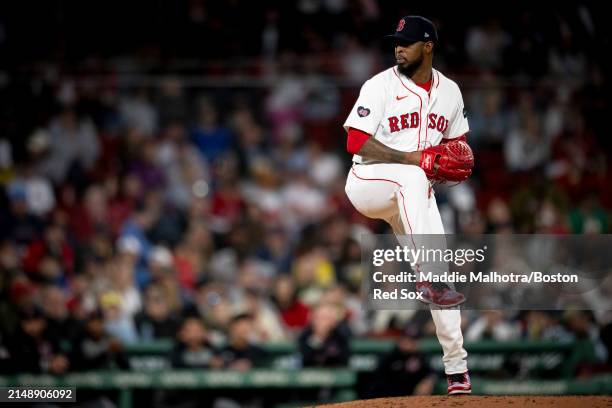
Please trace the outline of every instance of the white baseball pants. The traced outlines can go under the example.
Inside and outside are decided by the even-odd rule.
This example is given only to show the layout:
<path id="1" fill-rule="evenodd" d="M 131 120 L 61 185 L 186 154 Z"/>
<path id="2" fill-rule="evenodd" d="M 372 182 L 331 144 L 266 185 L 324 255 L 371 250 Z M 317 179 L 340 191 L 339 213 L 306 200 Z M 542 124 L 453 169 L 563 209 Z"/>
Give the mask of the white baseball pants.
<path id="1" fill-rule="evenodd" d="M 345 189 L 347 196 L 357 210 L 365 216 L 370 218 L 383 219 L 391 225 L 396 236 L 409 236 L 421 234 L 445 234 L 434 194 L 429 194 L 429 183 L 423 170 L 419 166 L 387 163 L 377 163 L 375 164 L 354 164 L 349 172 Z M 442 310 L 431 308 L 431 313 L 436 329 L 437 337 L 443 349 L 443 359 L 446 375 L 467 372 L 467 353 L 463 346 L 463 338 L 461 330 L 461 318 L 459 310 Z"/>

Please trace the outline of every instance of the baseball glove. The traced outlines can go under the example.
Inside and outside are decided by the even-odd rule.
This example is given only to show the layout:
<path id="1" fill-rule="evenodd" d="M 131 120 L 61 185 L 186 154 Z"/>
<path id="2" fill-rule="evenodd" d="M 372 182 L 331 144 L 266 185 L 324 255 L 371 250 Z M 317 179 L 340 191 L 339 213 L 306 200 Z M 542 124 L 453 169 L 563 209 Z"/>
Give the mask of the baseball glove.
<path id="1" fill-rule="evenodd" d="M 463 140 L 450 140 L 452 141 L 435 146 L 430 147 L 422 151 L 420 166 L 424 170 L 427 177 L 431 180 L 437 182 L 451 181 L 456 182 L 461 182 L 466 180 L 472 173 L 472 169 L 474 165 L 474 158 L 473 153 L 469 145 Z"/>

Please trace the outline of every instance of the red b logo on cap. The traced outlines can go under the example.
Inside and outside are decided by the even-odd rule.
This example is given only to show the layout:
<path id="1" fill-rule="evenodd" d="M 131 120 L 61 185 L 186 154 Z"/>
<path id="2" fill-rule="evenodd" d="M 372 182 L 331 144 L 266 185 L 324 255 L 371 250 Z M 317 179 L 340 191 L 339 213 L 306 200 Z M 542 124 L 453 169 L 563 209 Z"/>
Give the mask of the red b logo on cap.
<path id="1" fill-rule="evenodd" d="M 405 25 L 405 20 L 403 19 L 402 18 L 399 22 L 396 30 L 397 32 L 402 31 Z"/>

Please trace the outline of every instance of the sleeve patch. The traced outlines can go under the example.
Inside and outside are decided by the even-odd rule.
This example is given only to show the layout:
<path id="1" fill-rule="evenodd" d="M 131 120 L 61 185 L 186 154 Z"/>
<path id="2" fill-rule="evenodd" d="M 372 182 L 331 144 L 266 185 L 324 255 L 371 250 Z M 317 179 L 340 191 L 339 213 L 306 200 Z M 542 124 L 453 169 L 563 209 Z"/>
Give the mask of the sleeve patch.
<path id="1" fill-rule="evenodd" d="M 360 106 L 357 108 L 357 112 L 360 117 L 365 117 L 369 115 L 370 113 L 370 109 L 362 106 Z"/>

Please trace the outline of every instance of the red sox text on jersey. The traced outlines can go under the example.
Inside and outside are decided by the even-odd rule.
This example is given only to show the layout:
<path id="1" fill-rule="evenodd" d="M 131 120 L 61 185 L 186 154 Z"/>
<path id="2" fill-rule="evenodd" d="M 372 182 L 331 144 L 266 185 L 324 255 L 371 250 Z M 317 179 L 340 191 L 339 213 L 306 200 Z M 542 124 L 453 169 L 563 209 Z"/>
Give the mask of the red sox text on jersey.
<path id="1" fill-rule="evenodd" d="M 400 115 L 401 116 L 389 116 L 388 121 L 389 129 L 390 133 L 398 132 L 405 129 L 414 128 L 419 127 L 420 121 L 420 117 L 418 112 L 413 112 Z M 437 132 L 444 133 L 448 127 L 449 121 L 444 116 L 433 113 L 428 114 L 428 129 L 437 129 Z"/>

